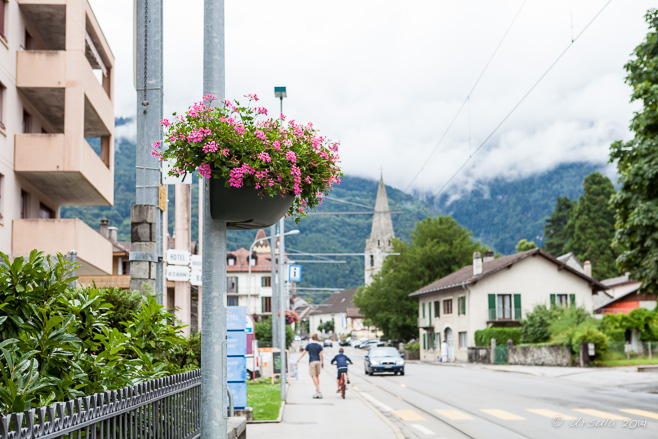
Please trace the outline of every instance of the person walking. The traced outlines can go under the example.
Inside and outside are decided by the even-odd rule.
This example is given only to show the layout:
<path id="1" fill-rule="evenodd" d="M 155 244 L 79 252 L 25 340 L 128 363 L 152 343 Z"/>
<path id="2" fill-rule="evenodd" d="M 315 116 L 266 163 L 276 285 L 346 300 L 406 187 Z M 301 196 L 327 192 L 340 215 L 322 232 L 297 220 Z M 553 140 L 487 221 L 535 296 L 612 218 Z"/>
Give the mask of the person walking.
<path id="1" fill-rule="evenodd" d="M 448 345 L 446 341 L 444 340 L 441 344 L 441 361 L 445 363 L 446 362 L 448 361 Z"/>
<path id="2" fill-rule="evenodd" d="M 318 342 L 318 335 L 313 333 L 311 342 L 307 344 L 302 354 L 295 363 L 295 367 L 307 352 L 309 355 L 309 373 L 316 387 L 316 392 L 313 398 L 322 398 L 319 381 L 319 376 L 324 364 L 323 347 Z"/>

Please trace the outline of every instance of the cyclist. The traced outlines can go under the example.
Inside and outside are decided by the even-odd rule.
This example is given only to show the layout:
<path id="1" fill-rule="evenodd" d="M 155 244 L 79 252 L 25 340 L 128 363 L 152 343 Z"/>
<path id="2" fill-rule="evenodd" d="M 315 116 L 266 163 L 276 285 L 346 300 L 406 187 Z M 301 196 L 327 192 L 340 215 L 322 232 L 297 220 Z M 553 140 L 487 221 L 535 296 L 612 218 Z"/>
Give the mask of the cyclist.
<path id="1" fill-rule="evenodd" d="M 341 373 L 344 372 L 346 377 L 347 383 L 350 383 L 348 373 L 348 364 L 354 364 L 344 353 L 344 349 L 341 347 L 338 354 L 331 360 L 331 364 L 336 363 L 337 369 L 337 380 L 338 388 L 337 393 L 341 392 L 340 391 L 340 383 Z"/>

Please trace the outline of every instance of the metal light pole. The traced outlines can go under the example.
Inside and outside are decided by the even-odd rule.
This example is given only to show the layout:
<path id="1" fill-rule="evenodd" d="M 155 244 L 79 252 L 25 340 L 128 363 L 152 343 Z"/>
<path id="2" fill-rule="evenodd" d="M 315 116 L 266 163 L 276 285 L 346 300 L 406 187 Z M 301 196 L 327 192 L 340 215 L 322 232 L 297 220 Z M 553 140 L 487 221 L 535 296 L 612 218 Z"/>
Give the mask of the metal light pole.
<path id="1" fill-rule="evenodd" d="M 272 236 L 268 236 L 255 240 L 251 245 L 249 250 L 248 273 L 248 300 L 247 313 L 249 313 L 249 306 L 251 302 L 252 283 L 251 274 L 251 256 L 253 249 L 254 245 L 262 241 L 270 239 L 273 235 Z M 293 235 L 298 234 L 301 232 L 298 230 L 291 230 L 284 235 Z M 273 279 L 271 279 L 271 287 L 273 284 Z"/>
<path id="2" fill-rule="evenodd" d="M 284 241 L 285 237 L 284 228 L 284 218 L 281 218 L 279 222 L 279 261 L 278 259 L 279 277 L 278 287 L 279 295 L 279 307 L 281 315 L 279 320 L 280 336 L 281 370 L 280 380 L 281 386 L 281 401 L 286 401 L 286 366 L 287 360 L 285 355 L 286 347 L 286 337 L 285 324 L 286 326 L 285 312 L 287 308 L 286 300 L 284 264 L 285 246 Z"/>
<path id="3" fill-rule="evenodd" d="M 209 180 L 204 178 L 203 187 L 203 232 L 202 283 L 203 287 L 201 365 L 201 439 L 220 439 L 227 438 L 227 362 L 226 351 L 227 339 L 226 280 L 226 223 L 212 220 L 210 213 Z M 225 95 L 224 0 L 204 0 L 204 27 L 203 94 L 214 94 L 221 103 Z"/>
<path id="4" fill-rule="evenodd" d="M 274 347 L 279 345 L 279 329 L 277 312 L 278 308 L 278 287 L 277 289 L 278 282 L 276 276 L 276 224 L 270 227 L 271 245 L 271 277 L 272 297 L 271 301 L 272 325 L 272 346 Z"/>

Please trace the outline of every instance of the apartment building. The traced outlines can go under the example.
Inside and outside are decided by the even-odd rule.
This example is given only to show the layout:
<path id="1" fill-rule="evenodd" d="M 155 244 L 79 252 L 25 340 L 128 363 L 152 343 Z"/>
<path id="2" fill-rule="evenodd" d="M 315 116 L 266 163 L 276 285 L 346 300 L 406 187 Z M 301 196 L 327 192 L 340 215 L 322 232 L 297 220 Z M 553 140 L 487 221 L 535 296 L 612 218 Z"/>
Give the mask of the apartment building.
<path id="1" fill-rule="evenodd" d="M 0 0 L 0 251 L 15 256 L 24 256 L 36 248 L 50 254 L 76 252 L 81 265 L 78 273 L 84 275 L 112 273 L 112 243 L 79 219 L 61 219 L 60 207 L 70 205 L 112 205 L 114 186 L 114 138 L 113 69 L 114 57 L 87 0 Z"/>

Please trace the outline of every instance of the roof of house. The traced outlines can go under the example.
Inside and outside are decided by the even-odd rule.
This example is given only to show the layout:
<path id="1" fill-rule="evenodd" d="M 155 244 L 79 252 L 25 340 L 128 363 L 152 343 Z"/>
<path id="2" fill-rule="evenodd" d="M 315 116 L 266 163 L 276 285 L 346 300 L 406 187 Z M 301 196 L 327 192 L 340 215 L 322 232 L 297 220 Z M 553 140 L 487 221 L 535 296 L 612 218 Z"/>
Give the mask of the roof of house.
<path id="1" fill-rule="evenodd" d="M 230 258 L 236 259 L 234 265 L 227 265 L 227 272 L 249 272 L 249 267 L 248 263 L 249 249 L 241 248 L 234 251 L 226 252 L 227 259 Z M 252 255 L 256 262 L 256 264 L 251 266 L 251 272 L 271 272 L 271 254 L 256 254 L 255 251 Z"/>
<path id="2" fill-rule="evenodd" d="M 481 280 L 493 275 L 504 269 L 510 268 L 516 263 L 529 257 L 533 257 L 540 256 L 553 263 L 560 268 L 577 276 L 590 283 L 595 291 L 603 290 L 608 288 L 596 280 L 570 267 L 549 254 L 538 248 L 527 251 L 502 257 L 482 264 L 482 273 L 476 276 L 473 275 L 473 266 L 471 265 L 462 268 L 410 294 L 410 296 L 418 296 L 442 290 L 474 284 Z"/>
<path id="3" fill-rule="evenodd" d="M 608 287 L 611 287 L 628 283 L 638 282 L 639 283 L 641 281 L 630 280 L 627 274 L 625 274 L 625 275 L 613 278 L 606 279 L 601 281 L 602 284 Z"/>
<path id="4" fill-rule="evenodd" d="M 640 295 L 639 301 L 646 297 L 649 297 L 655 300 L 658 300 L 655 296 L 645 295 L 640 294 L 638 291 L 641 286 L 641 282 L 640 282 L 630 290 L 622 294 L 595 308 L 594 312 L 600 311 L 606 308 L 610 305 L 616 302 L 622 301 L 621 299 L 625 298 L 631 294 Z"/>
<path id="5" fill-rule="evenodd" d="M 348 290 L 343 290 L 329 296 L 318 308 L 311 312 L 311 315 L 328 314 L 340 313 L 343 312 L 348 313 L 348 309 L 354 309 L 355 307 L 352 301 L 357 289 L 346 289 Z"/>

